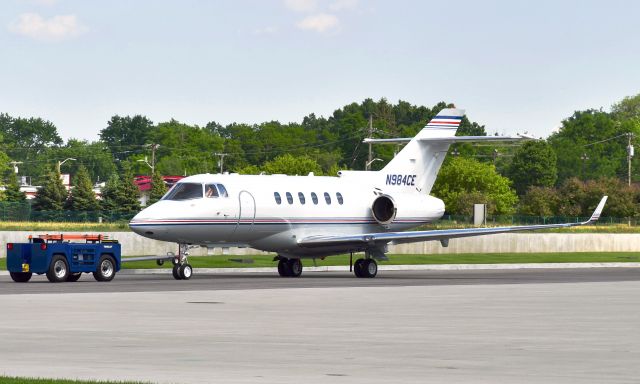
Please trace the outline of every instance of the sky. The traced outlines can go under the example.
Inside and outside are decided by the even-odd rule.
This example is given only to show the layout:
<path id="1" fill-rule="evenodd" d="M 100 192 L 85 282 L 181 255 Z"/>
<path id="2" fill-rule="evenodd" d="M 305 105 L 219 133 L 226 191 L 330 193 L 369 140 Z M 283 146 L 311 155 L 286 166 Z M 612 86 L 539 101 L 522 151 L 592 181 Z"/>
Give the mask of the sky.
<path id="1" fill-rule="evenodd" d="M 209 1 L 117 0 L 105 1 L 67 0 L 3 0 L 0 4 L 0 112 L 23 117 L 41 117 L 54 123 L 62 137 L 96 140 L 112 115 L 145 115 L 156 123 L 173 119 L 202 126 L 211 121 L 222 123 L 299 122 L 310 113 L 327 117 L 342 106 L 369 98 L 431 106 L 442 100 L 466 110 L 468 118 L 486 126 L 488 133 L 512 134 L 525 132 L 545 138 L 575 111 L 598 107 L 606 110 L 626 96 L 640 94 L 640 22 L 640 1 L 498 1 L 266 0 Z"/>

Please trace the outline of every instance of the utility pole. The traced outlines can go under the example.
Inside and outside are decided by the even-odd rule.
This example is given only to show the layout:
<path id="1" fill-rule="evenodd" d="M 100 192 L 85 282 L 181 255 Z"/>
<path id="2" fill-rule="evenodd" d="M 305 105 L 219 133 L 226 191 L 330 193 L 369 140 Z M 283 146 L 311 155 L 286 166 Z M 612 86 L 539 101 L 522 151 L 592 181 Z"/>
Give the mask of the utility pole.
<path id="1" fill-rule="evenodd" d="M 223 153 L 215 153 L 213 154 L 220 157 L 219 165 L 220 169 L 220 174 L 224 173 L 223 172 L 224 157 L 228 155 L 229 154 Z"/>
<path id="2" fill-rule="evenodd" d="M 153 144 L 151 144 L 152 154 L 151 166 L 152 176 L 152 178 L 155 171 L 155 152 L 158 147 L 160 147 L 160 145 L 155 143 Z"/>
<path id="3" fill-rule="evenodd" d="M 373 143 L 369 142 L 368 147 L 368 159 L 366 164 L 365 165 L 365 171 L 369 171 L 371 167 L 372 161 L 373 163 L 372 148 L 372 144 Z M 372 138 L 373 132 L 372 118 L 372 114 L 370 114 L 369 119 L 369 138 Z"/>
<path id="4" fill-rule="evenodd" d="M 627 134 L 628 138 L 627 154 L 628 170 L 628 184 L 630 187 L 631 183 L 631 159 L 634 155 L 634 148 L 631 144 L 631 140 L 633 136 L 633 132 L 632 134 L 631 132 Z"/>

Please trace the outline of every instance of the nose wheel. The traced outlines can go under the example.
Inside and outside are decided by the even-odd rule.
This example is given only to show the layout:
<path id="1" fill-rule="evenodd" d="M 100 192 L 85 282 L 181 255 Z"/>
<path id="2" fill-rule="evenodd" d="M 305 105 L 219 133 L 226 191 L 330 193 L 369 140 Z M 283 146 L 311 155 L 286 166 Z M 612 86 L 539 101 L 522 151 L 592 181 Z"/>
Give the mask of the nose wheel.
<path id="1" fill-rule="evenodd" d="M 187 255 L 188 257 L 188 250 L 189 246 L 185 244 L 179 244 L 179 250 L 178 254 L 172 260 L 173 265 L 172 272 L 174 279 L 179 280 L 189 280 L 193 274 L 193 268 L 188 262 Z"/>

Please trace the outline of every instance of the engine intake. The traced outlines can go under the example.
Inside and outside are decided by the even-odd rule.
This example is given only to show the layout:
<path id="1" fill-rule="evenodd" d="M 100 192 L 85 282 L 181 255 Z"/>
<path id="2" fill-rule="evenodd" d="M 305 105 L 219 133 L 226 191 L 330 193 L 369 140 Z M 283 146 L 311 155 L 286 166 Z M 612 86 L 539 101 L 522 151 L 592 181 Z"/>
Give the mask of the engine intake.
<path id="1" fill-rule="evenodd" d="M 371 207 L 373 216 L 378 223 L 384 225 L 390 224 L 395 218 L 397 210 L 395 203 L 392 198 L 386 195 L 381 195 L 375 199 Z"/>

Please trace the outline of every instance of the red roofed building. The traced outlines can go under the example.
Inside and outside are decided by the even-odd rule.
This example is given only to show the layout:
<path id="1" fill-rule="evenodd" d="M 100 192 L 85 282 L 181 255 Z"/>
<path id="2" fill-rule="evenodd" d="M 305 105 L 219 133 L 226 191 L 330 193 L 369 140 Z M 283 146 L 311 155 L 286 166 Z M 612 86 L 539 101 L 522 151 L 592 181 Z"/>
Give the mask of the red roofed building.
<path id="1" fill-rule="evenodd" d="M 137 185 L 140 192 L 140 201 L 142 206 L 146 206 L 150 193 L 152 186 L 152 177 L 147 175 L 134 176 L 134 183 Z M 183 176 L 161 176 L 166 185 L 168 189 L 172 187 L 175 183 L 185 177 Z"/>

